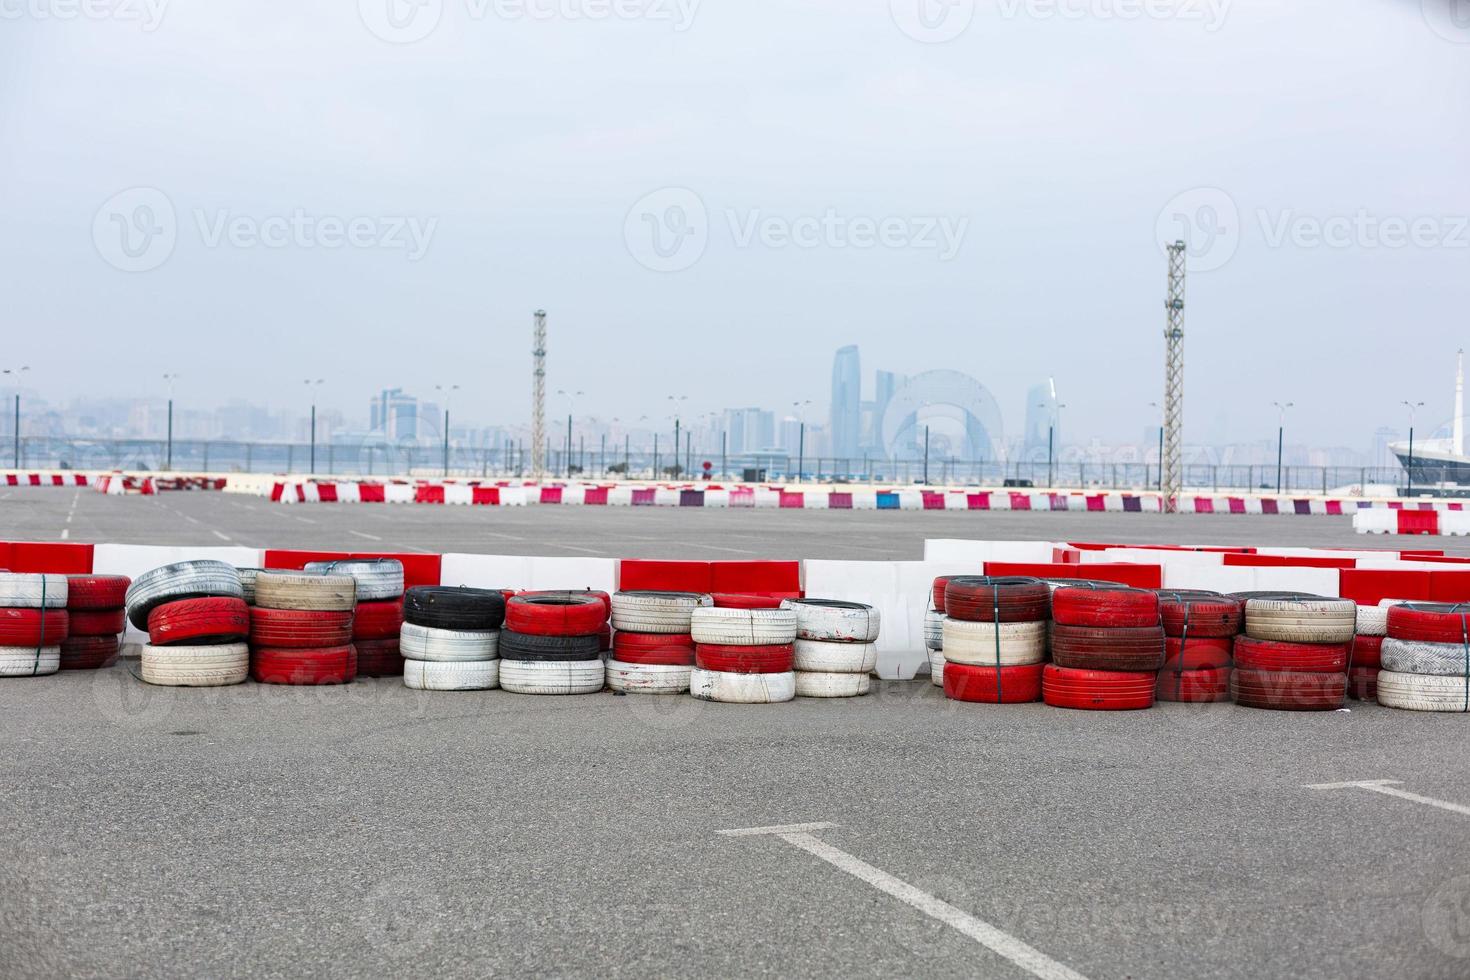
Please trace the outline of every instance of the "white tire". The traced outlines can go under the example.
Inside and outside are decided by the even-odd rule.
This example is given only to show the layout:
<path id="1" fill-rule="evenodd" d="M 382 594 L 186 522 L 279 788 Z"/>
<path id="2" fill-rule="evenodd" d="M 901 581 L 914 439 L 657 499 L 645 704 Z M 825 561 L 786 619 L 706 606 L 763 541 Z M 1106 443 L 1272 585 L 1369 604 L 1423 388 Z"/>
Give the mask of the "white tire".
<path id="1" fill-rule="evenodd" d="M 403 683 L 408 689 L 433 691 L 461 691 L 494 689 L 498 687 L 500 662 L 496 659 L 456 662 L 404 660 Z"/>
<path id="2" fill-rule="evenodd" d="M 347 575 L 328 575 L 267 570 L 257 573 L 255 585 L 256 606 L 273 609 L 316 611 L 349 611 L 355 608 L 356 594 L 356 580 Z"/>
<path id="3" fill-rule="evenodd" d="M 878 639 L 881 620 L 879 610 L 860 603 L 819 599 L 784 600 L 780 608 L 793 610 L 796 615 L 796 638 L 808 640 L 871 643 Z"/>
<path id="4" fill-rule="evenodd" d="M 923 636 L 926 649 L 933 651 L 941 651 L 943 646 L 942 629 L 945 615 L 936 610 L 926 610 L 923 626 Z"/>
<path id="5" fill-rule="evenodd" d="M 58 673 L 60 665 L 60 648 L 55 646 L 37 648 L 33 647 L 0 647 L 0 677 L 41 676 Z"/>
<path id="6" fill-rule="evenodd" d="M 606 675 L 607 685 L 612 691 L 626 693 L 659 694 L 680 694 L 689 692 L 692 667 L 686 665 L 632 664 L 610 659 L 606 665 Z"/>
<path id="7" fill-rule="evenodd" d="M 1387 608 L 1379 606 L 1358 606 L 1356 613 L 1356 634 L 1360 636 L 1385 636 L 1387 632 Z"/>
<path id="8" fill-rule="evenodd" d="M 943 626 L 943 655 L 945 661 L 971 665 L 992 666 L 998 662 L 1003 666 L 1029 665 L 1044 662 L 1047 645 L 1048 624 L 1044 622 L 993 623 L 958 620 L 946 617 Z"/>
<path id="9" fill-rule="evenodd" d="M 504 659 L 501 666 L 500 681 L 503 690 L 524 694 L 553 695 L 589 694 L 601 691 L 605 685 L 605 665 L 601 659 L 577 661 L 523 661 Z"/>
<path id="10" fill-rule="evenodd" d="M 946 661 L 942 653 L 935 651 L 930 651 L 929 656 L 931 683 L 935 686 L 943 687 L 943 674 Z"/>
<path id="11" fill-rule="evenodd" d="M 1245 632 L 1250 638 L 1290 642 L 1332 644 L 1350 642 L 1357 631 L 1357 606 L 1352 600 L 1315 597 L 1274 599 L 1253 598 L 1246 601 Z"/>
<path id="12" fill-rule="evenodd" d="M 255 605 L 255 583 L 256 577 L 261 570 L 257 568 L 238 568 L 242 589 L 242 597 L 248 605 Z"/>
<path id="13" fill-rule="evenodd" d="M 757 645 L 790 644 L 796 639 L 797 613 L 788 608 L 768 609 L 744 609 L 707 607 L 696 609 L 692 615 L 690 631 L 696 643 L 731 645 Z"/>
<path id="14" fill-rule="evenodd" d="M 1381 670 L 1377 676 L 1377 700 L 1380 705 L 1408 710 L 1463 713 L 1470 709 L 1470 697 L 1465 676 L 1455 676 L 1412 674 Z"/>
<path id="15" fill-rule="evenodd" d="M 1467 663 L 1470 659 L 1470 653 L 1465 645 L 1458 643 L 1443 643 L 1420 641 L 1407 641 L 1388 637 L 1382 642 L 1381 659 L 1382 670 L 1404 674 L 1430 675 L 1464 677 L 1467 672 Z"/>
<path id="16" fill-rule="evenodd" d="M 797 638 L 794 645 L 794 669 L 798 672 L 857 674 L 867 674 L 876 668 L 877 653 L 876 644 L 853 642 L 829 642 Z"/>
<path id="17" fill-rule="evenodd" d="M 303 571 L 313 574 L 330 575 L 349 575 L 356 583 L 356 599 L 360 602 L 388 600 L 402 596 L 404 591 L 404 571 L 402 563 L 396 559 L 350 559 L 345 560 L 310 562 L 305 565 Z"/>
<path id="18" fill-rule="evenodd" d="M 611 598 L 611 623 L 614 629 L 627 632 L 665 634 L 686 634 L 690 632 L 691 617 L 695 609 L 712 605 L 712 597 L 704 594 L 681 592 L 632 591 L 615 593 Z"/>
<path id="19" fill-rule="evenodd" d="M 128 621 L 137 629 L 146 631 L 148 613 L 157 606 L 166 602 L 187 598 L 204 597 L 245 597 L 238 570 L 225 562 L 205 559 L 186 561 L 163 566 L 146 572 L 133 581 L 127 590 L 125 600 Z"/>
<path id="20" fill-rule="evenodd" d="M 192 687 L 225 686 L 242 683 L 249 674 L 249 647 L 244 643 L 233 644 L 161 646 L 143 644 L 141 656 L 141 677 L 144 682 L 155 685 Z"/>
<path id="21" fill-rule="evenodd" d="M 400 654 L 407 660 L 458 663 L 491 660 L 498 657 L 499 631 L 460 631 L 421 626 L 405 622 L 401 628 L 399 643 Z"/>
<path id="22" fill-rule="evenodd" d="M 691 694 L 697 699 L 725 703 L 755 704 L 787 702 L 795 698 L 795 673 L 746 674 L 710 671 L 695 667 L 691 672 Z"/>
<path id="23" fill-rule="evenodd" d="M 797 697 L 828 698 L 847 698 L 868 695 L 871 684 L 868 674 L 796 671 L 795 676 L 795 693 Z"/>
<path id="24" fill-rule="evenodd" d="M 0 608 L 66 608 L 68 599 L 68 580 L 65 575 L 0 572 Z"/>

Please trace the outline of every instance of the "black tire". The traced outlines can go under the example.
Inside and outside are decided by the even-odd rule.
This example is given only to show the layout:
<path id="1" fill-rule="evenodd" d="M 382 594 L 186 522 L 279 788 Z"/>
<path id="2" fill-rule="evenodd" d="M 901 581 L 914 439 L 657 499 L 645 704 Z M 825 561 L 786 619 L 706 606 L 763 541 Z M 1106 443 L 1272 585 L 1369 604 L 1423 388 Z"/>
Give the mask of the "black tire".
<path id="1" fill-rule="evenodd" d="M 500 656 L 504 659 L 523 661 L 583 661 L 597 659 L 600 655 L 600 638 L 596 636 L 553 636 L 524 634 L 504 629 L 500 635 Z"/>
<path id="2" fill-rule="evenodd" d="M 408 589 L 404 596 L 404 621 L 426 627 L 452 630 L 487 631 L 500 629 L 504 621 L 505 599 L 501 591 L 463 587 L 419 586 Z"/>

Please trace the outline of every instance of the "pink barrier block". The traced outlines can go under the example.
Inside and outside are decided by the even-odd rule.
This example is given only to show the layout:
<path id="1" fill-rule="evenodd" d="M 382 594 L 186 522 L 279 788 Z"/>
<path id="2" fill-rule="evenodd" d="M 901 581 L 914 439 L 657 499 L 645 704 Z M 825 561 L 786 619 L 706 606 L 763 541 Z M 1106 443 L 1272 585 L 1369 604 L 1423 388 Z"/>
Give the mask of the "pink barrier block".
<path id="1" fill-rule="evenodd" d="M 967 495 L 967 501 L 968 509 L 986 511 L 990 510 L 990 492 L 981 492 Z"/>
<path id="2" fill-rule="evenodd" d="M 338 501 L 337 488 L 334 483 L 317 484 L 318 498 L 320 502 L 329 503 Z"/>
<path id="3" fill-rule="evenodd" d="M 584 501 L 584 505 L 606 505 L 608 501 L 608 488 L 604 487 L 590 487 L 585 490 Z"/>
<path id="4" fill-rule="evenodd" d="M 1086 498 L 1086 508 L 1088 512 L 1102 512 L 1106 510 L 1105 499 L 1103 495 L 1088 495 Z"/>
<path id="5" fill-rule="evenodd" d="M 1201 513 L 1214 514 L 1214 503 L 1211 498 L 1201 497 L 1196 497 L 1194 503 L 1195 513 Z"/>
<path id="6" fill-rule="evenodd" d="M 655 505 L 656 493 L 656 488 L 635 488 L 632 492 L 631 504 L 637 506 L 641 505 L 650 506 Z"/>
<path id="7" fill-rule="evenodd" d="M 500 487 L 475 486 L 472 490 L 472 505 L 498 505 L 500 501 Z"/>
<path id="8" fill-rule="evenodd" d="M 541 504 L 558 504 L 562 503 L 563 497 L 563 487 L 541 487 L 539 500 Z"/>
<path id="9" fill-rule="evenodd" d="M 443 504 L 445 500 L 444 486 L 435 486 L 421 485 L 415 488 L 415 503 L 424 504 Z"/>
<path id="10" fill-rule="evenodd" d="M 789 508 L 794 509 L 804 509 L 804 492 L 795 492 L 781 491 L 779 497 L 779 507 L 785 509 Z"/>
<path id="11" fill-rule="evenodd" d="M 828 509 L 852 509 L 852 494 L 847 492 L 830 492 L 828 500 Z"/>
<path id="12" fill-rule="evenodd" d="M 1229 513 L 1234 514 L 1246 514 L 1246 501 L 1242 498 L 1233 498 L 1227 498 Z"/>
<path id="13" fill-rule="evenodd" d="M 941 510 L 945 509 L 945 502 L 943 493 L 929 491 L 921 491 L 922 502 L 924 510 Z"/>
<path id="14" fill-rule="evenodd" d="M 385 486 L 380 483 L 360 483 L 359 488 L 359 502 L 368 503 L 376 502 L 380 503 L 385 502 Z"/>
<path id="15" fill-rule="evenodd" d="M 1029 511 L 1032 509 L 1030 495 L 1021 493 L 1011 492 L 1010 496 L 1011 511 Z"/>

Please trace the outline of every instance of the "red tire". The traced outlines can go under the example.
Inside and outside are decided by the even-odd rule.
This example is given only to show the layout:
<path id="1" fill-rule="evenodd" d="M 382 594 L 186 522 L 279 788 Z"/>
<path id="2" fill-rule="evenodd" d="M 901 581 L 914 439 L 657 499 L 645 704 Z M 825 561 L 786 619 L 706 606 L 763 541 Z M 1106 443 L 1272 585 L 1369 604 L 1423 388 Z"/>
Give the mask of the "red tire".
<path id="1" fill-rule="evenodd" d="M 106 575 L 69 575 L 67 609 L 113 609 L 125 606 L 125 594 L 132 581 L 128 576 Z"/>
<path id="2" fill-rule="evenodd" d="M 123 632 L 126 628 L 126 612 L 123 608 L 98 610 L 83 610 L 69 611 L 70 622 L 69 637 L 97 637 L 113 635 Z"/>
<path id="3" fill-rule="evenodd" d="M 963 702 L 1012 704 L 1036 702 L 1041 699 L 1043 664 L 1015 666 L 989 667 L 952 663 L 944 666 L 943 686 L 946 697 Z"/>
<path id="4" fill-rule="evenodd" d="M 1348 696 L 1359 701 L 1372 702 L 1377 700 L 1377 680 L 1379 672 L 1379 667 L 1360 667 L 1354 666 L 1348 672 L 1348 683 L 1347 692 Z"/>
<path id="5" fill-rule="evenodd" d="M 403 611 L 402 598 L 389 600 L 359 603 L 354 610 L 352 621 L 352 640 L 373 640 L 396 639 L 400 634 L 403 623 Z"/>
<path id="6" fill-rule="evenodd" d="M 933 580 L 931 591 L 933 605 L 935 610 L 941 613 L 946 613 L 946 589 L 949 582 L 956 576 L 939 576 Z"/>
<path id="7" fill-rule="evenodd" d="M 1387 636 L 1402 640 L 1445 643 L 1465 643 L 1470 636 L 1470 603 L 1411 603 L 1389 607 L 1387 615 Z"/>
<path id="8" fill-rule="evenodd" d="M 691 635 L 649 634 L 619 631 L 614 635 L 612 649 L 613 659 L 625 663 L 651 665 L 692 665 L 695 661 L 695 645 Z"/>
<path id="9" fill-rule="evenodd" d="M 1207 669 L 1177 669 L 1167 668 L 1158 675 L 1156 686 L 1156 699 L 1162 701 L 1196 703 L 1227 702 L 1231 700 L 1229 679 L 1231 671 L 1227 668 Z"/>
<path id="10" fill-rule="evenodd" d="M 556 636 L 585 636 L 598 634 L 608 617 L 608 605 L 594 594 L 572 592 L 568 593 L 538 593 L 518 595 L 509 600 L 506 606 L 505 626 L 512 631 L 529 635 Z"/>
<path id="11" fill-rule="evenodd" d="M 712 597 L 714 606 L 718 608 L 757 609 L 779 608 L 784 600 L 782 597 L 735 593 L 713 593 Z"/>
<path id="12" fill-rule="evenodd" d="M 1229 637 L 1210 637 L 1196 638 L 1192 636 L 1186 640 L 1176 637 L 1166 637 L 1164 669 L 1176 669 L 1188 671 L 1230 668 L 1235 640 Z"/>
<path id="13" fill-rule="evenodd" d="M 1364 668 L 1371 668 L 1376 671 L 1381 665 L 1381 652 L 1384 636 L 1357 636 L 1349 647 L 1349 655 L 1348 664 L 1351 669 Z M 72 626 L 75 633 L 75 619 Z"/>
<path id="14" fill-rule="evenodd" d="M 1043 673 L 1042 693 L 1044 702 L 1049 706 L 1093 710 L 1132 710 L 1149 708 L 1154 704 L 1156 675 L 1149 672 L 1124 672 L 1072 669 L 1047 664 Z"/>
<path id="15" fill-rule="evenodd" d="M 1210 596 L 1205 594 L 1161 592 L 1160 597 L 1160 615 L 1166 632 L 1170 637 L 1202 638 L 1229 638 L 1241 632 L 1243 620 L 1243 605 L 1239 600 L 1224 596 Z"/>
<path id="16" fill-rule="evenodd" d="M 251 675 L 256 682 L 293 685 L 319 685 L 348 683 L 355 678 L 357 671 L 357 659 L 354 647 L 350 644 L 319 649 L 262 647 L 251 650 Z"/>
<path id="17" fill-rule="evenodd" d="M 1165 663 L 1165 637 L 1162 627 L 1142 628 L 1092 628 L 1057 624 L 1052 628 L 1051 639 L 1052 660 L 1059 666 L 1087 670 L 1129 671 L 1158 671 Z"/>
<path id="18" fill-rule="evenodd" d="M 250 641 L 253 646 L 304 649 L 316 649 L 342 646 L 351 642 L 353 619 L 351 611 L 329 611 L 283 610 L 254 607 L 250 609 Z"/>
<path id="19" fill-rule="evenodd" d="M 1278 672 L 1236 668 L 1231 676 L 1231 691 L 1233 700 L 1242 706 L 1279 710 L 1334 710 L 1343 706 L 1347 687 L 1347 675 L 1343 673 Z"/>
<path id="20" fill-rule="evenodd" d="M 110 636 L 89 636 L 71 637 L 60 644 L 60 670 L 94 669 L 105 668 L 115 663 L 121 648 L 120 638 L 116 635 Z"/>
<path id="21" fill-rule="evenodd" d="M 242 599 L 230 597 L 211 597 L 174 601 L 157 606 L 148 613 L 147 625 L 150 643 L 154 645 L 227 643 L 245 640 L 250 634 L 250 609 Z"/>
<path id="22" fill-rule="evenodd" d="M 733 673 L 784 673 L 794 670 L 794 644 L 781 644 L 742 646 L 715 644 L 697 644 L 695 648 L 695 665 L 704 670 Z"/>
<path id="23" fill-rule="evenodd" d="M 1052 597 L 1052 618 L 1059 625 L 1110 628 L 1136 628 L 1159 627 L 1161 623 L 1159 598 L 1155 593 L 1121 586 L 1114 587 L 1085 588 L 1065 586 L 1056 590 Z"/>
<path id="24" fill-rule="evenodd" d="M 0 608 L 0 646 L 28 647 L 55 646 L 66 640 L 70 634 L 70 618 L 68 610 L 61 608 L 44 610 L 33 608 Z"/>
<path id="25" fill-rule="evenodd" d="M 528 590 L 517 592 L 511 592 L 506 595 L 507 602 L 516 595 L 528 597 L 567 597 L 590 598 L 595 599 L 603 605 L 603 620 L 607 621 L 611 615 L 611 597 L 606 591 L 585 589 L 586 590 Z"/>
<path id="26" fill-rule="evenodd" d="M 1235 646 L 1235 664 L 1237 668 L 1251 671 L 1336 674 L 1345 672 L 1347 665 L 1348 646 L 1344 644 L 1312 644 L 1259 640 L 1242 636 L 1237 639 Z"/>
<path id="27" fill-rule="evenodd" d="M 953 576 L 945 583 L 944 610 L 953 619 L 984 622 L 1034 622 L 1050 618 L 1051 589 L 1039 579 L 1021 577 Z"/>
<path id="28" fill-rule="evenodd" d="M 357 675 L 365 677 L 383 677 L 400 676 L 403 672 L 403 657 L 401 656 L 398 638 L 355 641 L 353 645 L 357 654 Z"/>

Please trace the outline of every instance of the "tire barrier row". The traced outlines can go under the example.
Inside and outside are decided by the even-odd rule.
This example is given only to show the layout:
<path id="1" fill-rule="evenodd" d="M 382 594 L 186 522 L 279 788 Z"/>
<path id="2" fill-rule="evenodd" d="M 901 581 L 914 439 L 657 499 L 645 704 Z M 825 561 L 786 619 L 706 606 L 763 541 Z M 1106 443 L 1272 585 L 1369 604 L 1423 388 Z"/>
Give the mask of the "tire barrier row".
<path id="1" fill-rule="evenodd" d="M 61 644 L 68 639 L 70 620 L 68 608 L 69 582 L 67 576 L 36 573 L 14 573 L 0 571 L 0 677 L 51 675 L 57 672 L 61 664 Z"/>
<path id="2" fill-rule="evenodd" d="M 474 480 L 462 482 L 416 481 L 280 481 L 260 486 L 256 493 L 278 503 L 380 503 L 487 506 L 546 505 L 851 510 L 935 510 L 1122 513 L 1161 513 L 1161 497 L 1155 493 L 1022 492 L 1001 490 L 892 488 L 888 489 L 795 489 L 780 486 L 549 484 Z M 1381 508 L 1385 511 L 1401 501 L 1374 501 L 1354 498 L 1209 495 L 1182 496 L 1176 508 L 1179 513 L 1207 514 L 1341 516 Z"/>

